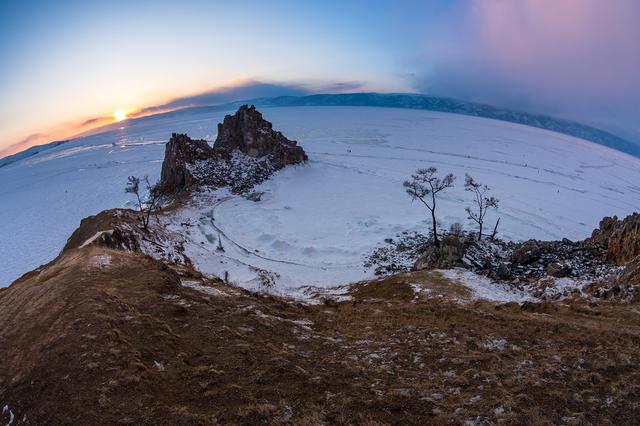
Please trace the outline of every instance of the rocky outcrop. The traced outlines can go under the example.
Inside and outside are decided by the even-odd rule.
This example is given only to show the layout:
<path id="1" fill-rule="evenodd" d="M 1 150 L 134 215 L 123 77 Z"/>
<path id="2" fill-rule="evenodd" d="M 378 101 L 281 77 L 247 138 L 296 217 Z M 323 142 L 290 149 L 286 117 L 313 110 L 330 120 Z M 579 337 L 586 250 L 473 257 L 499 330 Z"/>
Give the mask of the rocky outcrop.
<path id="1" fill-rule="evenodd" d="M 308 157 L 302 148 L 294 141 L 287 139 L 281 132 L 273 130 L 271 123 L 263 119 L 262 114 L 256 110 L 254 106 L 242 105 L 234 115 L 226 115 L 222 123 L 218 124 L 218 135 L 213 148 L 215 152 L 227 159 L 237 150 L 251 157 L 257 158 L 266 157 L 270 159 L 276 169 L 292 164 L 296 164 L 306 161 Z"/>
<path id="2" fill-rule="evenodd" d="M 606 248 L 613 233 L 617 227 L 619 223 L 619 219 L 616 216 L 612 217 L 605 217 L 599 222 L 599 227 L 595 229 L 592 233 L 591 237 L 586 240 L 588 243 Z"/>
<path id="3" fill-rule="evenodd" d="M 614 217 L 615 221 L 613 225 L 607 240 L 607 253 L 608 257 L 619 265 L 626 266 L 619 276 L 617 282 L 623 285 L 640 286 L 640 213 L 635 213 L 628 216 L 623 220 L 618 220 Z"/>
<path id="4" fill-rule="evenodd" d="M 213 149 L 209 146 L 205 140 L 195 140 L 190 138 L 185 134 L 178 134 L 174 133 L 169 141 L 166 145 L 164 158 L 161 173 L 160 188 L 165 193 L 171 194 L 191 188 L 199 183 L 199 179 L 194 176 L 192 166 L 198 162 L 210 159 L 215 155 Z"/>
<path id="5" fill-rule="evenodd" d="M 93 216 L 89 216 L 81 220 L 80 226 L 70 235 L 62 251 L 66 252 L 73 249 L 82 248 L 92 245 L 97 245 L 110 248 L 134 251 L 139 251 L 139 246 L 138 241 L 133 230 L 140 227 L 139 222 L 138 213 L 132 210 L 124 209 L 114 209 L 103 211 Z M 140 229 L 138 233 L 142 233 Z"/>
<path id="6" fill-rule="evenodd" d="M 216 187 L 229 186 L 234 193 L 244 193 L 270 177 L 274 172 L 288 165 L 301 163 L 307 160 L 307 156 L 302 148 L 279 132 L 272 129 L 272 124 L 264 119 L 254 106 L 243 105 L 234 115 L 227 115 L 218 126 L 218 136 L 212 149 L 205 140 L 194 140 L 183 134 L 173 134 L 166 146 L 160 181 L 160 190 L 166 194 L 172 194 L 202 186 L 212 186 Z"/>
<path id="7" fill-rule="evenodd" d="M 597 229 L 593 231 L 591 238 L 587 239 L 585 242 L 598 245 L 605 249 L 608 257 L 619 265 L 625 265 L 640 256 L 640 213 L 635 213 L 620 221 L 617 217 L 606 217 L 602 219 Z"/>
<path id="8" fill-rule="evenodd" d="M 640 214 L 636 213 L 628 216 L 623 220 L 618 222 L 616 228 L 610 237 L 607 250 L 610 257 L 620 265 L 625 265 L 640 256 Z"/>

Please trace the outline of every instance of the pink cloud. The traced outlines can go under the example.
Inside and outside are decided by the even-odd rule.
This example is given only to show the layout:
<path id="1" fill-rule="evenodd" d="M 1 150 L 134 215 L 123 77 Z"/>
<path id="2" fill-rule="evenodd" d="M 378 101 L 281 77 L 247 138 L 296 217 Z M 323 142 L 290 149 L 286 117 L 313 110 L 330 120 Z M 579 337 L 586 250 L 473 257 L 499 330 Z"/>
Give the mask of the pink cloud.
<path id="1" fill-rule="evenodd" d="M 486 1 L 475 3 L 473 21 L 477 31 L 474 46 L 476 55 L 486 61 L 491 69 L 522 84 L 532 84 L 534 88 L 546 91 L 552 90 L 560 96 L 571 96 L 583 101 L 624 101 L 631 96 L 640 96 L 640 86 L 636 83 L 640 70 L 640 27 L 636 24 L 640 13 L 640 2 L 619 0 L 613 1 L 589 0 L 527 0 L 523 1 Z"/>
<path id="2" fill-rule="evenodd" d="M 477 0 L 455 10 L 442 26 L 428 34 L 429 45 L 422 53 L 421 64 L 429 71 L 418 80 L 418 88 L 436 94 L 450 96 L 581 119 L 597 124 L 609 122 L 613 126 L 635 127 L 640 137 L 639 124 L 632 121 L 640 112 L 640 27 L 637 23 L 640 18 L 640 0 Z"/>

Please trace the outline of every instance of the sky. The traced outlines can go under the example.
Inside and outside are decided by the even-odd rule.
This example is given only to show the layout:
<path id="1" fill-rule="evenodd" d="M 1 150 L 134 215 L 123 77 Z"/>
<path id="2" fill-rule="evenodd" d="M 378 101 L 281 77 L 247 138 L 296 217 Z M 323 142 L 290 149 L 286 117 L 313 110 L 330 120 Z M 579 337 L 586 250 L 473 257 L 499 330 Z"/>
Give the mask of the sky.
<path id="1" fill-rule="evenodd" d="M 65 138 L 113 121 L 117 109 L 133 116 L 195 105 L 213 104 L 252 97 L 365 91 L 422 93 L 457 98 L 572 119 L 594 125 L 640 144 L 640 26 L 640 0 L 581 0 L 265 1 L 222 2 L 208 1 L 125 1 L 61 0 L 55 1 L 3 0 L 0 4 L 0 96 L 0 157 L 36 144 Z"/>

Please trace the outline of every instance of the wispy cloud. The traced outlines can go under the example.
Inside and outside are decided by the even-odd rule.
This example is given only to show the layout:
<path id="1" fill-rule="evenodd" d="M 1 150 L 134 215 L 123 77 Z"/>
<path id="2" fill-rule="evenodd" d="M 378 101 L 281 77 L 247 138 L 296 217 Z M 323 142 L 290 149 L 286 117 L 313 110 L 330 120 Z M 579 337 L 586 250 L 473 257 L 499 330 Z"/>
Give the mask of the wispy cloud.
<path id="1" fill-rule="evenodd" d="M 251 98 L 279 96 L 284 95 L 303 95 L 308 93 L 307 89 L 301 86 L 294 84 L 286 84 L 268 83 L 257 81 L 246 81 L 235 85 L 225 86 L 206 91 L 193 95 L 176 98 L 162 104 L 146 107 L 135 113 L 135 115 L 146 115 L 157 112 L 179 109 L 188 107 L 217 105 L 239 100 Z"/>
<path id="2" fill-rule="evenodd" d="M 313 93 L 337 93 L 358 90 L 364 87 L 363 83 L 357 82 L 301 83 L 276 83 L 248 80 L 233 85 L 223 86 L 193 95 L 176 98 L 165 103 L 143 108 L 133 114 L 133 116 L 141 116 L 159 112 L 168 111 L 190 107 L 218 105 L 231 102 L 248 99 L 281 96 L 301 96 Z"/>

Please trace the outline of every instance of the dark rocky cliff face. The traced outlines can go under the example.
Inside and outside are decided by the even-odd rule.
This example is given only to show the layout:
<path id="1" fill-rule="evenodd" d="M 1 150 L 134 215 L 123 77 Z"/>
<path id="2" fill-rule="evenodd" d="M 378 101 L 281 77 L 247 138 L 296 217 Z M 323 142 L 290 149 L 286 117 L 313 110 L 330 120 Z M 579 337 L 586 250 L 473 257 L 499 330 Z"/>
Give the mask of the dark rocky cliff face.
<path id="1" fill-rule="evenodd" d="M 214 186 L 230 186 L 233 191 L 239 193 L 247 191 L 268 178 L 276 171 L 286 166 L 305 162 L 308 157 L 302 148 L 279 132 L 272 129 L 272 124 L 264 119 L 254 106 L 243 105 L 234 115 L 227 115 L 218 126 L 218 136 L 212 149 L 205 140 L 194 140 L 183 134 L 173 134 L 166 146 L 165 155 L 162 167 L 160 186 L 164 193 L 172 194 L 205 185 Z"/>
<path id="2" fill-rule="evenodd" d="M 198 183 L 198 179 L 195 178 L 189 166 L 201 161 L 214 157 L 214 150 L 203 140 L 194 140 L 183 134 L 178 134 L 174 133 L 168 143 L 166 144 L 164 160 L 162 164 L 160 186 L 165 193 L 175 193 L 190 188 Z"/>
<path id="3" fill-rule="evenodd" d="M 234 115 L 226 115 L 222 123 L 218 124 L 218 135 L 214 145 L 214 151 L 228 160 L 235 149 L 253 158 L 269 157 L 277 170 L 289 164 L 297 164 L 307 160 L 307 156 L 302 148 L 298 146 L 296 142 L 288 139 L 280 132 L 273 130 L 271 123 L 263 119 L 262 114 L 256 110 L 254 106 L 242 105 Z"/>

